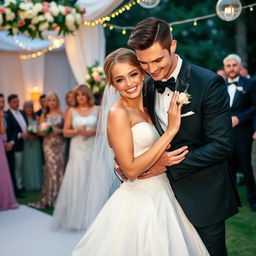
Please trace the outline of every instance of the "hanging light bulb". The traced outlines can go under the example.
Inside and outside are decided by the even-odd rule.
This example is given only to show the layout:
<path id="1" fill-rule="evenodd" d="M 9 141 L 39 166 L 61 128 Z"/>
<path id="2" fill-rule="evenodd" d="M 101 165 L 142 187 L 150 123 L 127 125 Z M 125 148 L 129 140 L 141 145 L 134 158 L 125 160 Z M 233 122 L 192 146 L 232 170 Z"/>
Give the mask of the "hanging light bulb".
<path id="1" fill-rule="evenodd" d="M 241 13 L 242 7 L 241 2 L 238 0 L 218 0 L 216 7 L 216 11 L 218 16 L 223 20 L 228 21 L 232 21 L 239 17 L 240 13 Z"/>
<path id="2" fill-rule="evenodd" d="M 138 1 L 138 4 L 145 8 L 153 8 L 159 4 L 160 2 L 160 0 L 142 0 Z"/>

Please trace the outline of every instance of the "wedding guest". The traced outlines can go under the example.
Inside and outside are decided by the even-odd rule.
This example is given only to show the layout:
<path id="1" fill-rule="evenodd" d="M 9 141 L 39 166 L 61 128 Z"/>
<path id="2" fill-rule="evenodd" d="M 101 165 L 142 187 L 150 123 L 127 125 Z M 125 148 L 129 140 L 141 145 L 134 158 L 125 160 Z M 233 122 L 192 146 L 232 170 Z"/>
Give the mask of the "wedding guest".
<path id="1" fill-rule="evenodd" d="M 5 210 L 17 208 L 18 206 L 17 202 L 16 202 L 12 183 L 11 179 L 10 172 L 6 156 L 4 145 L 4 143 L 6 139 L 5 129 L 4 110 L 4 95 L 0 93 L 0 210 Z"/>
<path id="2" fill-rule="evenodd" d="M 24 141 L 24 148 L 22 162 L 22 174 L 25 188 L 27 191 L 32 190 L 38 190 L 41 188 L 42 180 L 42 164 L 43 166 L 42 158 L 42 154 L 40 142 L 37 134 L 38 132 L 38 127 L 37 118 L 34 111 L 34 105 L 32 101 L 26 101 L 23 106 L 23 110 L 25 114 L 28 121 L 28 137 Z"/>
<path id="3" fill-rule="evenodd" d="M 23 112 L 19 110 L 19 97 L 15 94 L 11 94 L 8 98 L 9 109 L 6 113 L 6 119 L 7 127 L 6 131 L 7 135 L 7 141 L 10 142 L 11 147 L 7 149 L 7 155 L 10 169 L 13 176 L 15 176 L 16 181 L 14 185 L 16 196 L 21 196 L 24 189 L 21 171 L 22 161 L 22 156 L 24 145 L 24 139 L 28 138 L 27 129 L 27 121 L 25 116 Z"/>
<path id="4" fill-rule="evenodd" d="M 65 151 L 65 140 L 63 136 L 63 128 L 64 118 L 63 113 L 60 109 L 60 102 L 57 94 L 51 92 L 46 95 L 46 112 L 42 114 L 39 120 L 39 125 L 40 129 L 39 134 L 44 136 L 43 143 L 43 150 L 44 154 L 45 164 L 43 171 L 44 175 L 44 180 L 42 189 L 40 195 L 39 202 L 31 203 L 28 205 L 38 208 L 52 207 L 57 195 L 63 178 L 64 172 L 65 161 L 64 157 Z"/>
<path id="5" fill-rule="evenodd" d="M 74 106 L 75 102 L 74 98 L 74 94 L 72 90 L 70 91 L 68 91 L 65 96 L 65 99 L 67 107 L 65 111 L 65 119 L 66 117 L 67 113 L 70 108 Z M 66 140 L 66 159 L 68 159 L 70 147 L 70 138 L 67 137 Z"/>
<path id="6" fill-rule="evenodd" d="M 251 77 L 248 71 L 247 64 L 245 62 L 241 62 L 240 65 L 240 70 L 239 74 L 244 77 L 249 78 Z"/>
<path id="7" fill-rule="evenodd" d="M 241 171 L 244 175 L 247 192 L 247 195 L 252 211 L 256 212 L 256 187 L 251 164 L 251 158 L 252 128 L 252 124 L 253 116 L 256 112 L 256 85 L 254 80 L 245 78 L 239 74 L 240 70 L 241 58 L 235 54 L 229 54 L 223 61 L 225 71 L 227 75 L 228 92 L 230 97 L 230 102 L 232 123 L 234 138 L 234 148 L 232 156 L 229 163 L 234 176 L 236 171 Z"/>
<path id="8" fill-rule="evenodd" d="M 68 91 L 65 96 L 65 100 L 67 108 L 66 108 L 65 113 L 66 115 L 68 111 L 72 106 L 73 108 L 75 104 L 74 93 L 71 89 L 71 91 Z"/>
<path id="9" fill-rule="evenodd" d="M 42 113 L 44 113 L 46 110 L 46 104 L 45 100 L 46 96 L 45 94 L 42 94 L 39 99 L 39 101 L 41 108 L 36 112 L 36 116 L 40 117 Z"/>
<path id="10" fill-rule="evenodd" d="M 67 113 L 63 132 L 65 137 L 73 138 L 71 140 L 70 154 L 64 177 L 55 208 L 53 226 L 56 229 L 62 228 L 70 230 L 85 230 L 85 219 L 86 205 L 84 201 L 90 168 L 90 162 L 95 132 L 96 134 L 96 129 L 99 107 L 95 105 L 95 101 L 94 97 L 86 85 L 78 85 L 74 90 L 75 102 L 74 107 L 69 109 Z"/>

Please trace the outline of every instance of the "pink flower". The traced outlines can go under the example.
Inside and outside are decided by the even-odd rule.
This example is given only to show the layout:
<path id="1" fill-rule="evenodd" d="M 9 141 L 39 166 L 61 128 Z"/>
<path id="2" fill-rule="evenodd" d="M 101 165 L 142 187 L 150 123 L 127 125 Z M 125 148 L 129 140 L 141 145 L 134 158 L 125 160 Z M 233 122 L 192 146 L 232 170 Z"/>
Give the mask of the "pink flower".
<path id="1" fill-rule="evenodd" d="M 81 11 L 82 13 L 86 13 L 86 8 L 82 8 Z"/>
<path id="2" fill-rule="evenodd" d="M 101 80 L 100 76 L 98 75 L 93 75 L 93 78 L 95 82 L 100 82 Z"/>
<path id="3" fill-rule="evenodd" d="M 69 7 L 65 6 L 64 6 L 66 13 L 67 14 L 71 13 L 71 11 Z"/>
<path id="4" fill-rule="evenodd" d="M 43 9 L 42 7 L 42 12 L 45 13 L 51 12 L 50 11 L 50 10 L 48 6 L 44 5 Z"/>
<path id="5" fill-rule="evenodd" d="M 18 26 L 20 27 L 22 27 L 27 23 L 23 20 L 18 20 Z"/>
<path id="6" fill-rule="evenodd" d="M 43 2 L 44 7 L 48 7 L 49 5 L 49 3 L 47 2 Z"/>
<path id="7" fill-rule="evenodd" d="M 5 9 L 4 6 L 0 6 L 0 14 L 1 14 L 5 13 Z"/>

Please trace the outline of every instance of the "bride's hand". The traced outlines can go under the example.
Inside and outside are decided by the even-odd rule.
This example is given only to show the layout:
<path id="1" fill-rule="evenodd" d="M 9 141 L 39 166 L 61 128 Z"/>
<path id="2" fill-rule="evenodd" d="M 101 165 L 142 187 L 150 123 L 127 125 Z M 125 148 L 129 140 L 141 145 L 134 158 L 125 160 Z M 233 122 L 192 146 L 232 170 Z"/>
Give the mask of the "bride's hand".
<path id="1" fill-rule="evenodd" d="M 169 132 L 173 137 L 177 133 L 180 127 L 181 119 L 181 109 L 183 104 L 182 103 L 178 104 L 178 102 L 179 92 L 175 91 L 173 94 L 173 96 L 169 106 L 168 113 L 168 124 L 166 132 Z"/>

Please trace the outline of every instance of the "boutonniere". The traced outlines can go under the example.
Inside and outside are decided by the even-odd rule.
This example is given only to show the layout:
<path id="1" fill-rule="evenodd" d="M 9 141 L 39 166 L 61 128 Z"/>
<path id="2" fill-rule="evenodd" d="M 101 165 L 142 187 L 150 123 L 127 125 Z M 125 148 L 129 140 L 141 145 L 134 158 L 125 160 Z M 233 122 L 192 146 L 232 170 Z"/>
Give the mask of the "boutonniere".
<path id="1" fill-rule="evenodd" d="M 181 104 L 186 105 L 190 103 L 190 99 L 192 98 L 191 94 L 190 94 L 185 91 L 186 92 L 181 92 L 178 97 L 177 102 L 179 104 L 183 103 Z"/>
<path id="2" fill-rule="evenodd" d="M 236 86 L 236 90 L 244 94 L 245 94 L 244 88 L 241 86 Z"/>

